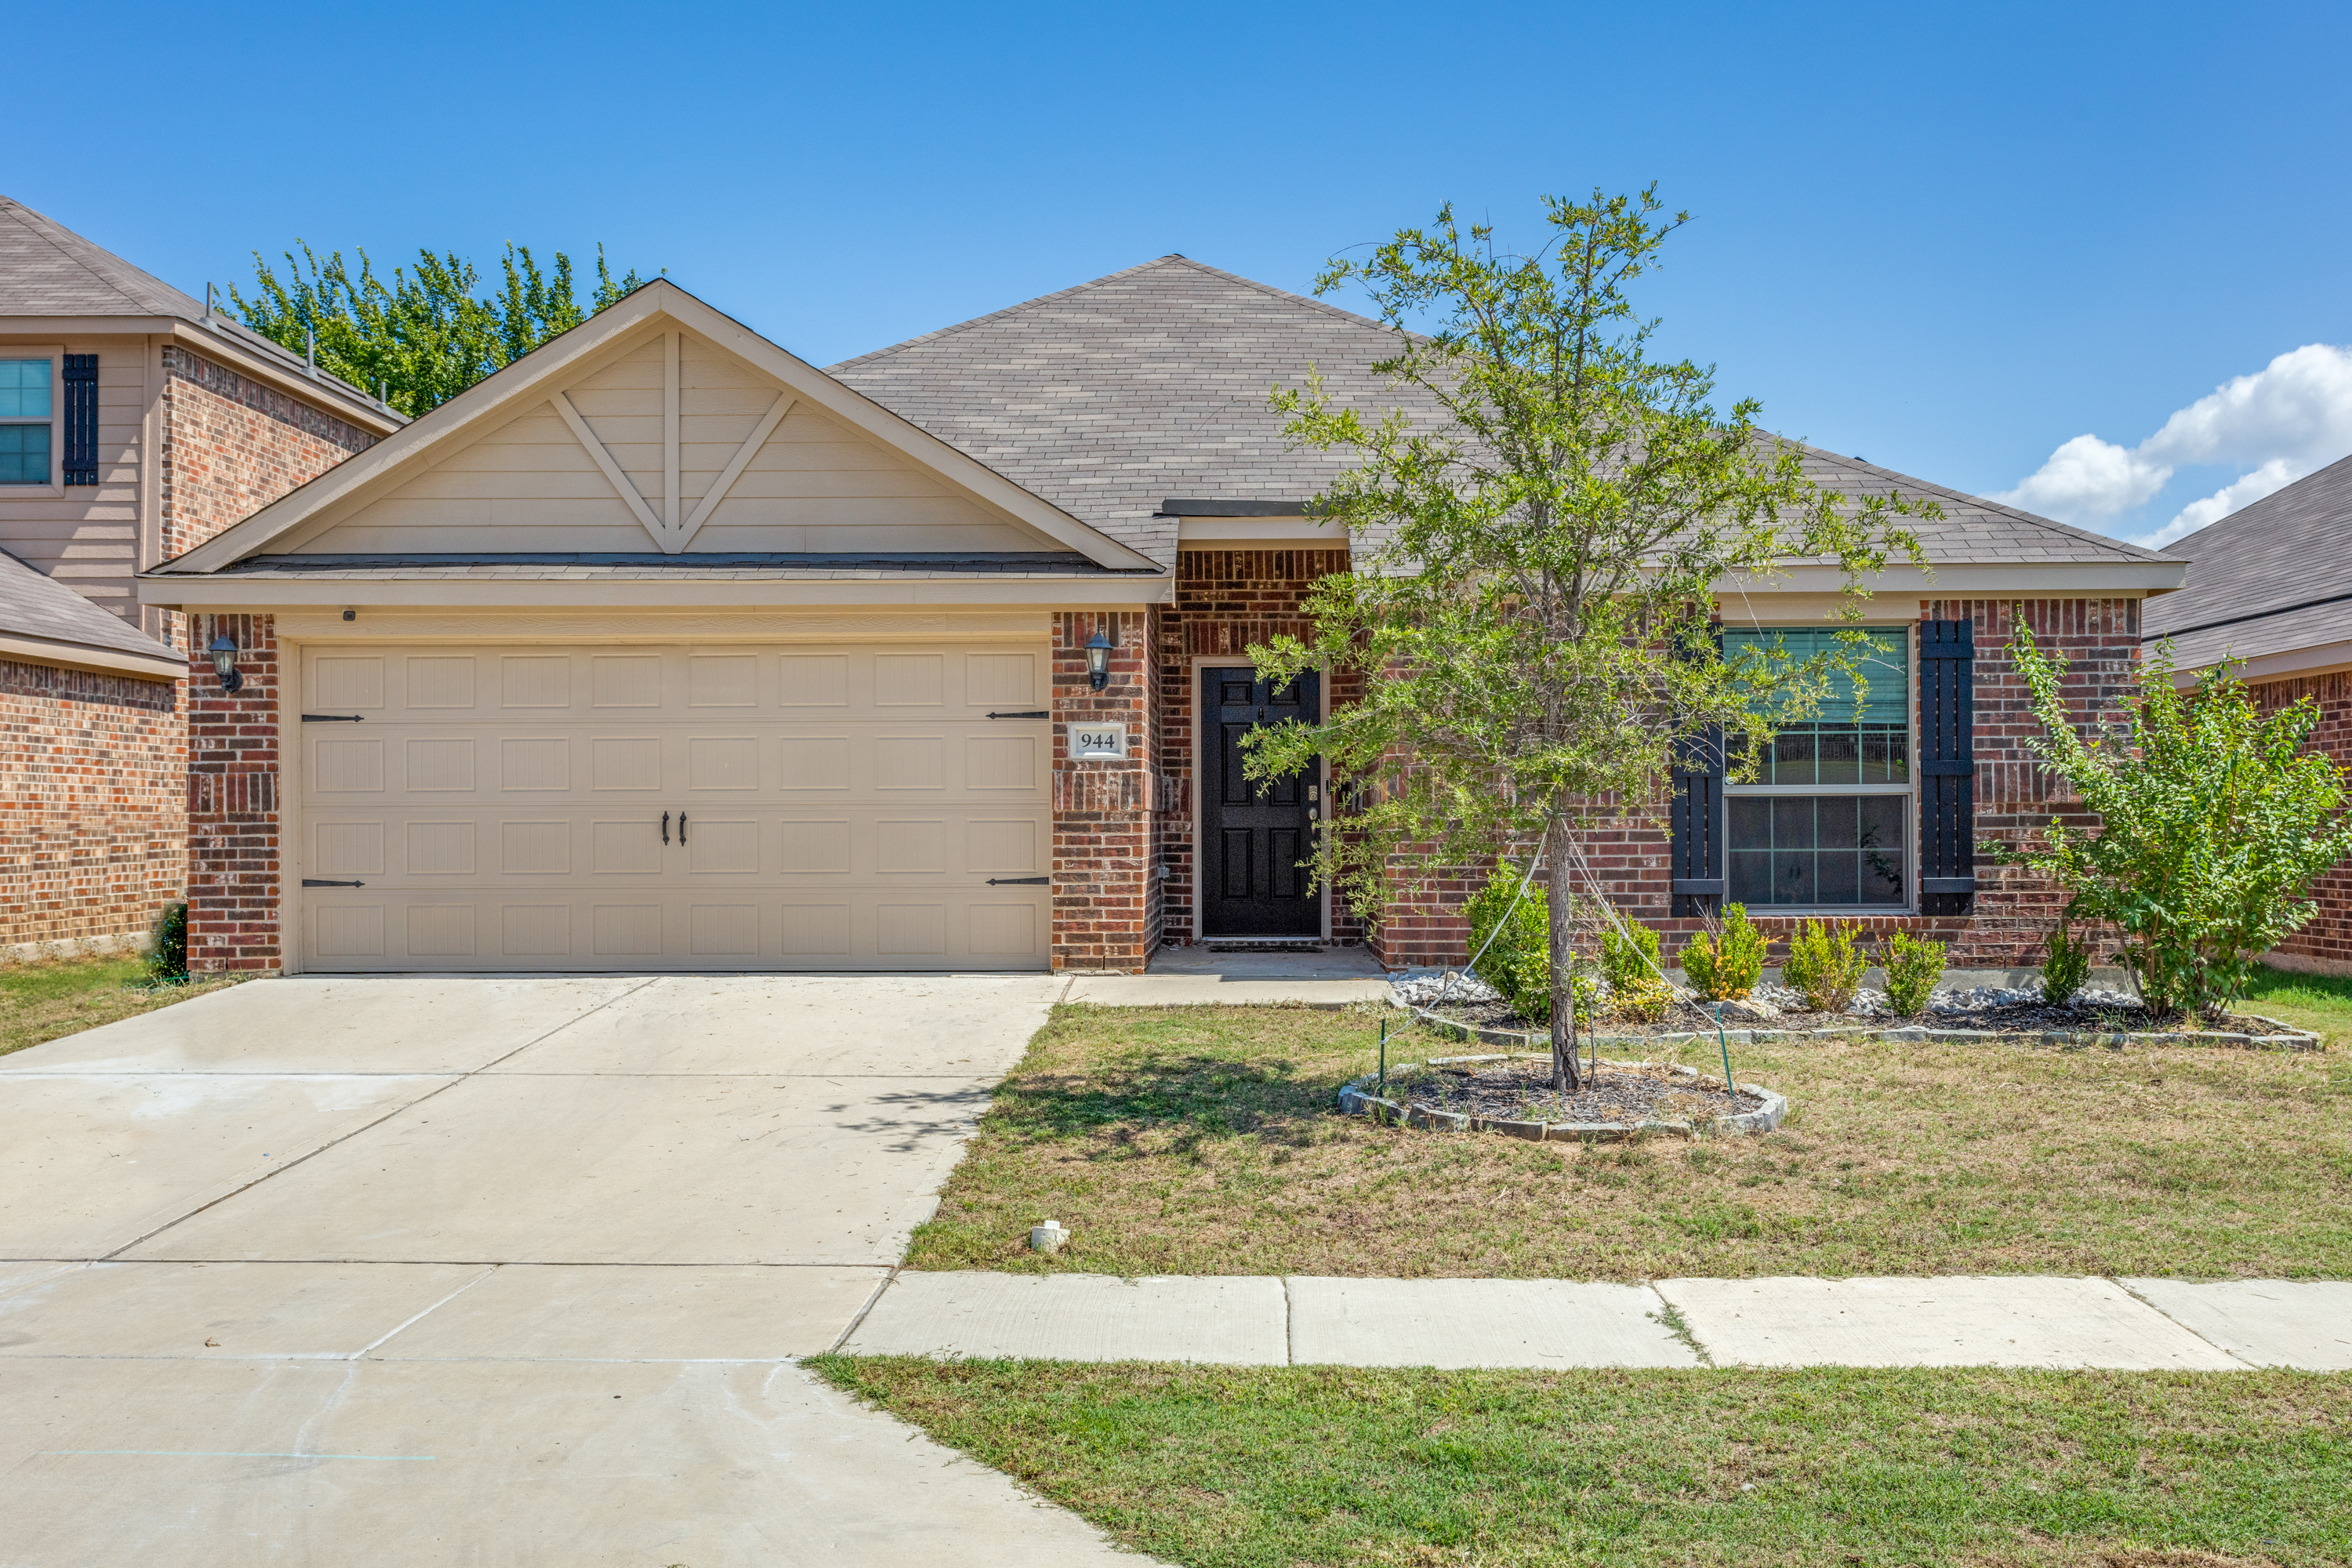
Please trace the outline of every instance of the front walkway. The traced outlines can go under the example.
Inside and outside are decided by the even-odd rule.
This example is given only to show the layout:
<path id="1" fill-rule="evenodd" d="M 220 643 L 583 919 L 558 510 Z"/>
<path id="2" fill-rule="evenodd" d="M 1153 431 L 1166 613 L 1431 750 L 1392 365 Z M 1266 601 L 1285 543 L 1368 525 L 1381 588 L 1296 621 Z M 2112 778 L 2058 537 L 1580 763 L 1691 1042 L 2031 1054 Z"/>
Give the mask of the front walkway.
<path id="1" fill-rule="evenodd" d="M 1065 1001 L 1114 1005 L 1243 1005 L 1285 1003 L 1336 1008 L 1360 1002 L 1382 1002 L 1390 995 L 1386 973 L 1369 950 L 1360 945 L 1307 947 L 1278 951 L 1218 951 L 1216 944 L 1158 948 L 1146 973 L 1139 975 L 1081 975 L 1074 978 Z"/>
<path id="2" fill-rule="evenodd" d="M 1257 1364 L 1540 1368 L 1728 1365 L 1991 1366 L 2230 1371 L 2266 1365 L 2314 1371 L 2352 1371 L 2352 1283 L 2253 1280 L 2219 1283 L 2047 1277 L 1673 1279 L 1641 1285 L 1548 1280 L 1218 1277 L 1120 1279 L 1100 1276 L 899 1272 L 843 1347 L 849 1353 Z"/>
<path id="3" fill-rule="evenodd" d="M 902 1255 L 988 1097 L 1067 983 L 1032 977 L 261 980 L 0 1059 L 0 1563 L 224 1568 L 321 1563 L 775 1564 L 1132 1563 L 1088 1526 L 887 1416 L 857 1407 L 793 1363 L 836 1344 Z"/>

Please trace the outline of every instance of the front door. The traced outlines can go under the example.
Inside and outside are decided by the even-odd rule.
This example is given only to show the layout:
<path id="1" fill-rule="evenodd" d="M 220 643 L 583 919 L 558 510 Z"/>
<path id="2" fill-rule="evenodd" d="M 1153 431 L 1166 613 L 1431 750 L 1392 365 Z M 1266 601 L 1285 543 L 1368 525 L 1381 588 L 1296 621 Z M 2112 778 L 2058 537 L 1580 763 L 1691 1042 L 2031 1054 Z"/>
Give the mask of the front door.
<path id="1" fill-rule="evenodd" d="M 1314 825 L 1321 815 L 1319 768 L 1265 785 L 1245 777 L 1242 740 L 1255 727 L 1296 719 L 1310 723 L 1319 721 L 1319 677 L 1308 672 L 1277 691 L 1251 667 L 1210 667 L 1200 671 L 1202 847 L 1202 933 L 1207 937 L 1319 937 L 1322 933 L 1320 904 L 1303 863 L 1312 853 Z"/>

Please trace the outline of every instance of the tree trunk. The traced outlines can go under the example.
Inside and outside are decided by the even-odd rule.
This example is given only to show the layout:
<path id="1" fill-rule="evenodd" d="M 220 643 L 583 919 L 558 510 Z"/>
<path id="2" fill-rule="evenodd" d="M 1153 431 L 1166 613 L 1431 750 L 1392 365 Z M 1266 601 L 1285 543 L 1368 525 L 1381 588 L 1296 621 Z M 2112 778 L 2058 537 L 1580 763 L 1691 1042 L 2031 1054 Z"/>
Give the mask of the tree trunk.
<path id="1" fill-rule="evenodd" d="M 1550 874 L 1545 889 L 1549 917 L 1549 963 L 1552 999 L 1550 1031 L 1553 1088 L 1559 1093 L 1573 1093 L 1581 1088 L 1574 1032 L 1575 1007 L 1572 957 L 1574 894 L 1566 870 L 1568 822 L 1556 818 L 1547 829 L 1545 850 Z"/>

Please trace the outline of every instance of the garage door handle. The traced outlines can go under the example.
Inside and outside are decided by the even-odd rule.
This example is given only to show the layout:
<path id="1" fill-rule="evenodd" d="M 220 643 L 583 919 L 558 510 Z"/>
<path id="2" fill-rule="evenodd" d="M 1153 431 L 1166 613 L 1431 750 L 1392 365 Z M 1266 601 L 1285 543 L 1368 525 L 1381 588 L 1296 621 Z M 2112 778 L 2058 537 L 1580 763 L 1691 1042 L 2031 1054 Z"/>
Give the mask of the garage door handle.
<path id="1" fill-rule="evenodd" d="M 685 846 L 688 841 L 688 815 L 682 811 L 678 815 L 678 841 L 681 846 Z"/>
<path id="2" fill-rule="evenodd" d="M 669 842 L 669 825 L 671 814 L 666 811 L 663 815 L 661 820 L 661 829 L 662 842 L 666 847 Z"/>

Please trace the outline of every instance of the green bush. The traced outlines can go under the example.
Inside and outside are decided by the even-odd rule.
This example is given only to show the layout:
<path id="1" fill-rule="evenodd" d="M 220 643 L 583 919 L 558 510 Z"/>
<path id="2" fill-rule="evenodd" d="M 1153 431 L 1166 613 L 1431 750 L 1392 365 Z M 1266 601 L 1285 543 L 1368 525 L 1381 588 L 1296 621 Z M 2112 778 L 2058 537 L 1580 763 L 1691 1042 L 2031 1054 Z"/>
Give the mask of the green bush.
<path id="1" fill-rule="evenodd" d="M 2041 986 L 2043 1004 L 2053 1006 L 2066 1005 L 2085 983 L 2092 962 L 2091 942 L 2075 940 L 2069 917 L 2063 913 L 2053 928 L 2045 942 L 2045 959 L 2041 971 Z"/>
<path id="2" fill-rule="evenodd" d="M 1601 970 L 1612 991 L 1621 993 L 1639 987 L 1643 982 L 1654 984 L 1661 979 L 1660 945 L 1657 932 L 1637 922 L 1626 922 L 1622 930 L 1613 922 L 1602 927 Z"/>
<path id="3" fill-rule="evenodd" d="M 1532 885 L 1514 907 L 1525 873 L 1499 858 L 1493 875 L 1485 887 L 1464 905 L 1470 926 L 1470 952 L 1479 955 L 1474 973 L 1501 994 L 1519 1016 L 1532 1023 L 1549 1023 L 1551 1012 L 1549 914 L 1544 889 Z M 1580 1000 L 1580 1011 L 1589 1005 Z"/>
<path id="4" fill-rule="evenodd" d="M 163 906 L 150 927 L 145 963 L 150 980 L 159 983 L 176 983 L 187 980 L 186 933 L 187 905 L 176 900 Z"/>
<path id="5" fill-rule="evenodd" d="M 1829 922 L 1807 919 L 1791 940 L 1790 954 L 1783 966 L 1782 982 L 1801 994 L 1811 1010 L 1822 1013 L 1842 1013 L 1851 1005 L 1867 963 L 1867 956 L 1856 944 L 1860 928 L 1856 922 Z"/>
<path id="6" fill-rule="evenodd" d="M 1694 990 L 1701 996 L 1715 1000 L 1745 999 L 1760 981 L 1768 947 L 1765 937 L 1749 921 L 1743 904 L 1732 903 L 1723 907 L 1720 939 L 1701 931 L 1681 952 L 1680 963 Z"/>
<path id="7" fill-rule="evenodd" d="M 1880 961 L 1886 975 L 1886 991 L 1895 1014 L 1907 1018 L 1923 1013 L 1946 966 L 1946 944 L 1929 942 L 1898 931 L 1891 934 L 1881 947 Z"/>

